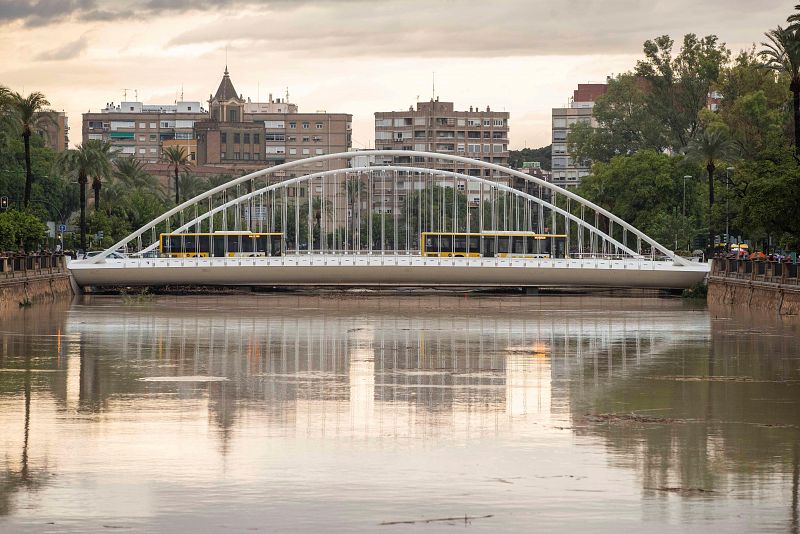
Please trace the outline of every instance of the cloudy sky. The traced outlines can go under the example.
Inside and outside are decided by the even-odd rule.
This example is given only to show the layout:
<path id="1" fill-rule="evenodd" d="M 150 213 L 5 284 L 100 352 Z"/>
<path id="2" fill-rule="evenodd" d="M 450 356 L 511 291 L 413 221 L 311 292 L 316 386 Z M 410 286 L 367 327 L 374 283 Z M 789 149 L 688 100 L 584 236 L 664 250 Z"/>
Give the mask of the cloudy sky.
<path id="1" fill-rule="evenodd" d="M 80 113 L 123 100 L 123 88 L 146 103 L 173 103 L 183 90 L 185 100 L 205 100 L 217 88 L 226 60 L 237 91 L 254 100 L 286 94 L 305 111 L 345 112 L 354 114 L 354 147 L 370 147 L 373 143 L 373 112 L 407 109 L 414 102 L 431 98 L 434 72 L 436 95 L 463 110 L 471 105 L 511 112 L 511 148 L 550 144 L 550 108 L 564 105 L 578 82 L 603 81 L 607 75 L 632 69 L 646 39 L 667 33 L 678 39 L 685 33 L 716 34 L 735 51 L 760 41 L 764 31 L 784 22 L 796 1 L 768 0 L 280 0 L 262 2 L 251 0 L 0 0 L 0 82 L 19 92 L 44 91 L 55 108 L 68 112 L 72 126 L 71 142 L 80 142 Z"/>

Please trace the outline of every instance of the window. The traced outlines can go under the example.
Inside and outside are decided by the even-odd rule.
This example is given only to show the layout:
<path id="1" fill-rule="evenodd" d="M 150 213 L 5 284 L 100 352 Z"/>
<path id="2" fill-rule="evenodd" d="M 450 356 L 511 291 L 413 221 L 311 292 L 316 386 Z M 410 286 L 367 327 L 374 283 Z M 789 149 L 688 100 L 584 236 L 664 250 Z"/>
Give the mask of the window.
<path id="1" fill-rule="evenodd" d="M 483 138 L 486 139 L 490 139 L 491 133 L 492 132 L 486 131 L 484 131 L 483 134 Z"/>
<path id="2" fill-rule="evenodd" d="M 191 132 L 175 132 L 175 139 L 185 140 L 189 140 L 194 138 L 193 133 Z"/>
<path id="3" fill-rule="evenodd" d="M 302 154 L 305 155 L 309 155 L 310 153 L 310 149 L 306 148 L 302 149 Z"/>
<path id="4" fill-rule="evenodd" d="M 315 153 L 316 155 L 320 155 L 324 154 L 324 150 L 322 149 L 315 149 Z"/>
<path id="5" fill-rule="evenodd" d="M 297 153 L 297 149 L 295 148 L 290 148 L 289 150 L 289 154 L 292 155 L 296 155 Z"/>
<path id="6" fill-rule="evenodd" d="M 157 127 L 157 123 L 153 122 L 152 122 L 150 123 L 149 124 L 149 128 L 153 129 Z"/>
<path id="7" fill-rule="evenodd" d="M 388 131 L 376 131 L 376 140 L 388 140 L 392 138 L 392 132 Z M 423 137 L 425 136 L 421 136 L 419 137 Z"/>
<path id="8" fill-rule="evenodd" d="M 479 153 L 480 151 L 481 145 L 479 144 L 470 144 L 466 147 L 468 148 L 468 152 L 473 153 Z"/>
<path id="9" fill-rule="evenodd" d="M 264 124 L 265 128 L 274 128 L 281 129 L 285 128 L 285 122 L 283 121 L 271 120 L 266 120 L 268 121 L 264 121 Z M 293 128 L 296 126 L 292 126 Z"/>
<path id="10" fill-rule="evenodd" d="M 289 127 L 292 129 L 296 129 L 297 123 L 293 121 L 289 123 Z"/>
<path id="11" fill-rule="evenodd" d="M 483 122 L 483 126 L 491 126 L 491 120 L 489 119 L 484 119 Z"/>
<path id="12" fill-rule="evenodd" d="M 305 122 L 305 120 L 302 124 L 302 128 L 305 129 L 309 129 L 309 122 Z"/>
<path id="13" fill-rule="evenodd" d="M 221 152 L 221 159 L 226 159 L 226 152 Z"/>
<path id="14" fill-rule="evenodd" d="M 492 148 L 493 153 L 499 153 L 504 152 L 504 145 L 502 144 L 494 144 L 493 143 Z"/>
<path id="15" fill-rule="evenodd" d="M 281 133 L 265 133 L 265 141 L 285 141 L 285 134 Z M 254 143 L 258 143 L 258 136 L 256 133 L 254 136 Z"/>
<path id="16" fill-rule="evenodd" d="M 493 121 L 493 125 L 496 126 L 505 126 L 505 119 L 494 119 Z"/>
<path id="17" fill-rule="evenodd" d="M 250 158 L 250 153 L 245 152 L 243 155 L 243 159 L 245 160 L 249 160 Z"/>
<path id="18" fill-rule="evenodd" d="M 241 159 L 241 155 L 240 152 L 234 152 L 234 160 L 239 160 Z"/>
<path id="19" fill-rule="evenodd" d="M 316 122 L 315 126 L 316 126 L 317 129 L 323 129 L 323 123 L 321 122 Z"/>
<path id="20" fill-rule="evenodd" d="M 175 126 L 175 121 L 160 121 L 160 127 L 163 128 L 174 128 Z"/>
<path id="21" fill-rule="evenodd" d="M 149 151 L 152 155 L 153 154 L 157 153 L 157 149 L 155 148 L 150 148 Z M 193 152 L 192 154 L 194 154 Z"/>
<path id="22" fill-rule="evenodd" d="M 139 142 L 143 142 L 145 141 L 145 137 L 144 135 L 140 135 L 139 137 L 138 135 L 138 140 Z"/>
<path id="23" fill-rule="evenodd" d="M 302 139 L 303 142 L 310 142 L 310 137 L 308 136 L 304 136 Z"/>
<path id="24" fill-rule="evenodd" d="M 564 117 L 554 117 L 553 120 L 553 128 L 566 128 L 567 124 L 566 118 Z"/>
<path id="25" fill-rule="evenodd" d="M 195 121 L 191 120 L 176 120 L 175 123 L 175 127 L 178 128 L 193 128 L 194 126 Z"/>
<path id="26" fill-rule="evenodd" d="M 225 132 L 221 132 L 220 135 L 220 142 L 223 143 L 227 143 L 227 133 Z"/>
<path id="27" fill-rule="evenodd" d="M 392 123 L 391 119 L 376 119 L 375 123 L 376 127 L 389 127 L 393 124 Z"/>
<path id="28" fill-rule="evenodd" d="M 155 134 L 150 134 L 149 137 L 149 141 L 153 142 L 157 140 L 157 135 Z"/>
<path id="29" fill-rule="evenodd" d="M 567 138 L 567 131 L 565 130 L 553 130 L 553 140 L 556 141 L 565 141 Z"/>
<path id="30" fill-rule="evenodd" d="M 253 134 L 253 144 L 260 144 L 260 134 Z"/>
<path id="31" fill-rule="evenodd" d="M 232 110 L 229 110 L 229 122 L 238 122 L 238 110 L 234 109 L 230 109 Z"/>
<path id="32" fill-rule="evenodd" d="M 462 153 L 466 152 L 465 151 L 465 145 L 463 144 L 458 144 L 457 147 L 457 152 Z"/>
<path id="33" fill-rule="evenodd" d="M 239 144 L 241 140 L 240 132 L 239 134 L 238 132 L 233 134 L 233 140 L 234 144 Z"/>
<path id="34" fill-rule="evenodd" d="M 485 153 L 489 153 L 491 149 L 489 144 L 484 144 L 483 147 L 483 152 Z"/>
<path id="35" fill-rule="evenodd" d="M 471 131 L 467 132 L 467 138 L 470 139 L 480 139 L 481 137 L 481 133 L 477 131 Z"/>
<path id="36" fill-rule="evenodd" d="M 97 134 L 93 133 L 89 133 L 88 135 L 88 139 L 91 140 L 102 140 L 103 138 L 103 134 L 99 133 Z"/>
<path id="37" fill-rule="evenodd" d="M 141 129 L 145 129 L 146 127 L 146 123 L 144 123 L 140 122 L 138 127 Z"/>
<path id="38" fill-rule="evenodd" d="M 144 154 L 146 152 L 145 148 L 140 148 L 139 151 L 140 154 Z"/>
<path id="39" fill-rule="evenodd" d="M 496 132 L 492 132 L 492 139 L 504 139 L 506 135 L 506 132 L 498 131 Z"/>
<path id="40" fill-rule="evenodd" d="M 246 144 L 250 144 L 250 134 L 248 133 L 246 133 L 242 135 L 244 136 L 243 142 Z"/>

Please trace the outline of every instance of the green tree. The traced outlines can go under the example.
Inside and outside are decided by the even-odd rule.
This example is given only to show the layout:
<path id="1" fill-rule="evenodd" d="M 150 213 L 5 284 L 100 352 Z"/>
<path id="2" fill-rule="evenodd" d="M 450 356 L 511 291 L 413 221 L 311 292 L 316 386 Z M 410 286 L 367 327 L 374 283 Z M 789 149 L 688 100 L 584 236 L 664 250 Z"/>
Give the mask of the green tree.
<path id="1" fill-rule="evenodd" d="M 670 156 L 647 148 L 629 156 L 615 156 L 608 163 L 600 162 L 594 164 L 592 175 L 585 177 L 576 192 L 585 198 L 605 208 L 663 244 L 667 245 L 677 239 L 681 245 L 694 239 L 701 232 L 699 193 L 697 183 L 690 181 L 686 184 L 686 218 L 682 216 L 684 176 L 689 174 L 690 167 L 682 158 Z M 676 229 L 680 229 L 680 233 L 676 236 Z"/>
<path id="2" fill-rule="evenodd" d="M 23 205 L 27 208 L 30 202 L 33 177 L 31 162 L 30 140 L 34 131 L 46 123 L 54 123 L 54 114 L 46 109 L 50 104 L 45 95 L 39 92 L 34 92 L 26 96 L 16 93 L 10 93 L 5 89 L 2 99 L 6 102 L 5 106 L 8 111 L 8 118 L 21 136 L 24 144 L 25 180 L 25 187 L 23 197 Z"/>
<path id="3" fill-rule="evenodd" d="M 159 189 L 159 183 L 157 178 L 146 171 L 144 162 L 134 157 L 119 157 L 113 160 L 113 178 L 119 181 L 129 188 L 137 188 L 142 187 L 151 189 L 155 191 Z"/>
<path id="4" fill-rule="evenodd" d="M 175 204 L 180 205 L 179 178 L 179 173 L 181 169 L 186 170 L 188 169 L 189 159 L 184 146 L 171 146 L 163 149 L 162 154 L 162 158 L 172 167 L 174 174 L 175 196 Z"/>
<path id="5" fill-rule="evenodd" d="M 593 109 L 593 117 L 599 126 L 595 128 L 590 124 L 576 123 L 571 129 L 568 141 L 572 157 L 581 162 L 587 163 L 591 161 L 608 161 L 616 155 L 630 154 L 643 149 L 663 150 L 669 146 L 669 133 L 664 123 L 658 120 L 650 110 L 650 104 L 645 88 L 646 84 L 638 77 L 630 73 L 621 75 L 609 81 L 607 92 L 596 99 Z"/>
<path id="6" fill-rule="evenodd" d="M 537 161 L 541 163 L 542 170 L 551 170 L 552 150 L 552 145 L 548 145 L 540 148 L 524 148 L 520 150 L 513 150 L 509 151 L 509 167 L 516 168 L 521 168 L 524 162 Z"/>
<path id="7" fill-rule="evenodd" d="M 694 34 L 685 34 L 679 53 L 673 57 L 672 50 L 675 43 L 667 34 L 645 42 L 643 50 L 646 58 L 637 62 L 635 74 L 646 82 L 648 109 L 653 118 L 666 126 L 669 134 L 669 146 L 675 151 L 680 151 L 693 139 L 700 126 L 698 113 L 707 106 L 708 95 L 713 85 L 719 78 L 721 70 L 730 58 L 730 52 L 713 34 L 700 39 Z"/>
<path id="8" fill-rule="evenodd" d="M 0 250 L 13 250 L 20 249 L 29 251 L 37 249 L 46 239 L 47 228 L 43 222 L 34 215 L 24 211 L 10 210 L 0 214 Z"/>
<path id="9" fill-rule="evenodd" d="M 786 73 L 789 78 L 789 88 L 792 94 L 792 102 L 795 156 L 800 158 L 800 26 L 795 22 L 790 27 L 785 29 L 780 26 L 766 33 L 767 42 L 762 42 L 763 49 L 760 54 L 764 60 L 765 67 L 780 73 Z"/>
<path id="10" fill-rule="evenodd" d="M 80 226 L 80 246 L 82 250 L 86 251 L 86 188 L 89 176 L 108 176 L 110 170 L 109 153 L 104 145 L 109 144 L 102 141 L 90 140 L 76 148 L 65 151 L 61 156 L 57 164 L 57 168 L 76 177 L 79 184 Z M 96 193 L 99 195 L 99 188 Z M 98 200 L 96 199 L 96 208 Z"/>

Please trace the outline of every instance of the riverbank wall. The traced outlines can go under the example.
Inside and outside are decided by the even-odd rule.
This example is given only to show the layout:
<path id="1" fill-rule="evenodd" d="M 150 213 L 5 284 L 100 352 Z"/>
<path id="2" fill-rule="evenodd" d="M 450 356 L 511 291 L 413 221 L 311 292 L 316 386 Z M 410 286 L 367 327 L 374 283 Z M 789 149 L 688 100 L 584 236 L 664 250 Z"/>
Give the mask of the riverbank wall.
<path id="1" fill-rule="evenodd" d="M 42 302 L 51 302 L 57 299 L 71 297 L 73 294 L 65 258 L 59 255 L 28 255 L 24 256 L 14 256 L 0 257 L 0 310 L 7 310 Z"/>
<path id="2" fill-rule="evenodd" d="M 708 283 L 708 302 L 711 307 L 726 306 L 746 309 L 752 312 L 771 313 L 786 316 L 800 316 L 800 281 L 797 264 L 729 259 L 716 259 L 713 263 Z"/>

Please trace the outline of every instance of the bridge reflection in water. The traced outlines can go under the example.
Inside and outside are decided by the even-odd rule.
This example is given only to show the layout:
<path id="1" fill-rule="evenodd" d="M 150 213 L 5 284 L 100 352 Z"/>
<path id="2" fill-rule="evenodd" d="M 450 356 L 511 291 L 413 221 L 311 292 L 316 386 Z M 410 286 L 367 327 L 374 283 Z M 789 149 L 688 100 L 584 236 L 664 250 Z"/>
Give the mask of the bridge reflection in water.
<path id="1" fill-rule="evenodd" d="M 47 496 L 47 487 L 80 468 L 81 455 L 65 457 L 62 450 L 81 450 L 115 459 L 116 469 L 141 469 L 152 477 L 154 465 L 183 485 L 213 485 L 221 476 L 247 489 L 267 482 L 288 491 L 313 482 L 358 503 L 333 477 L 343 469 L 349 484 L 368 493 L 387 491 L 381 481 L 402 487 L 414 480 L 422 502 L 457 482 L 465 488 L 499 476 L 515 496 L 484 487 L 470 506 L 516 506 L 534 499 L 542 506 L 570 506 L 569 491 L 611 492 L 627 507 L 643 498 L 648 520 L 689 523 L 700 518 L 724 521 L 744 507 L 752 516 L 744 522 L 784 530 L 796 520 L 797 428 L 785 422 L 795 420 L 800 397 L 796 330 L 768 324 L 759 329 L 745 328 L 734 320 L 712 320 L 705 310 L 694 310 L 677 301 L 562 298 L 529 299 L 408 297 L 400 300 L 265 296 L 242 299 L 233 304 L 226 298 L 173 298 L 135 307 L 99 297 L 53 317 L 27 338 L 0 332 L 1 367 L 42 369 L 27 376 L 31 386 L 30 444 L 25 431 L 25 477 L 38 473 L 38 491 Z M 9 388 L 21 375 L 1 372 L 0 424 L 6 431 L 0 441 L 5 451 L 15 451 L 23 441 L 20 389 Z M 586 415 L 634 413 L 653 421 L 598 420 Z M 19 481 L 22 467 L 12 458 L 3 480 Z M 100 480 L 110 466 L 90 462 L 84 468 Z M 147 499 L 125 509 L 125 514 L 149 513 Z M 28 494 L 32 486 L 19 482 L 5 496 Z M 599 524 L 613 525 L 612 514 L 597 510 Z M 679 380 L 679 378 L 729 376 L 729 381 Z M 667 496 L 676 494 L 685 499 L 679 508 Z M 415 475 L 421 457 L 428 476 Z M 309 466 L 295 465 L 301 450 Z M 131 485 L 145 475 L 129 473 Z M 6 504 L 6 514 L 14 512 L 13 500 Z"/>

